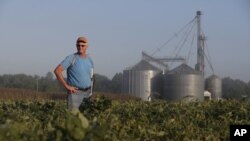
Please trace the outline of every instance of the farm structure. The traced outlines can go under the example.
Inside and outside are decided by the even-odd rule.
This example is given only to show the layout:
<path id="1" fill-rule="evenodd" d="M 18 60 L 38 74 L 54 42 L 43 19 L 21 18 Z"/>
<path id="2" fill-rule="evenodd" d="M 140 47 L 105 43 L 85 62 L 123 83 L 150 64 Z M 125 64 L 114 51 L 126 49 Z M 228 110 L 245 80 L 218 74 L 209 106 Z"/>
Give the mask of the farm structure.
<path id="1" fill-rule="evenodd" d="M 122 94 L 129 94 L 140 98 L 143 100 L 149 101 L 153 99 L 162 99 L 170 101 L 178 101 L 182 100 L 187 101 L 204 101 L 204 92 L 207 91 L 211 93 L 211 99 L 216 100 L 221 99 L 222 93 L 221 79 L 216 75 L 214 73 L 213 68 L 205 52 L 205 45 L 206 38 L 204 34 L 201 29 L 201 11 L 197 11 L 194 19 L 189 23 L 195 23 L 197 28 L 196 32 L 197 36 L 197 61 L 194 68 L 190 67 L 187 63 L 187 58 L 174 56 L 175 57 L 163 57 L 161 58 L 153 56 L 155 53 L 150 55 L 142 51 L 142 60 L 133 66 L 124 70 L 123 73 Z M 206 59 L 213 73 L 212 75 L 205 79 L 205 59 Z M 172 69 L 169 68 L 169 64 L 171 64 L 174 62 L 181 62 L 181 64 Z M 155 50 L 159 51 L 162 47 Z"/>

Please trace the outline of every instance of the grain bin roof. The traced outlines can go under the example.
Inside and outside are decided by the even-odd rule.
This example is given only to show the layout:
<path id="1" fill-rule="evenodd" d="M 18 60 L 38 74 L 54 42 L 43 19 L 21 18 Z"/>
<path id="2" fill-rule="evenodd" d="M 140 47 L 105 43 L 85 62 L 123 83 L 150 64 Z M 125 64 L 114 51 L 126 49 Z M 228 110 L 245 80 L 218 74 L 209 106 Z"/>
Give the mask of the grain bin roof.
<path id="1" fill-rule="evenodd" d="M 130 70 L 155 70 L 159 71 L 160 70 L 156 67 L 152 65 L 148 62 L 144 60 L 141 60 L 140 62 L 133 66 Z"/>
<path id="2" fill-rule="evenodd" d="M 206 79 L 217 79 L 215 78 L 220 79 L 220 77 L 214 74 L 213 74 Z"/>
<path id="3" fill-rule="evenodd" d="M 201 73 L 197 71 L 192 68 L 186 64 L 182 63 L 184 64 L 182 64 L 179 66 L 168 72 L 168 74 L 199 74 Z"/>

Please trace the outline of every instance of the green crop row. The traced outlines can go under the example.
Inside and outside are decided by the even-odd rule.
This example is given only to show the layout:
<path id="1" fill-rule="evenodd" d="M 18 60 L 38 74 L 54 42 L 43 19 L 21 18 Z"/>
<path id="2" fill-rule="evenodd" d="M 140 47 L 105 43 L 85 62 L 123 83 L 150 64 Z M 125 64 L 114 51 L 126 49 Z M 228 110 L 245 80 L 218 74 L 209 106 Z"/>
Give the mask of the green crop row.
<path id="1" fill-rule="evenodd" d="M 109 140 L 140 141 L 145 140 L 149 141 L 176 140 L 229 140 L 229 128 L 231 124 L 250 124 L 250 103 L 246 101 L 211 101 L 184 103 L 180 102 L 174 102 L 158 101 L 148 102 L 136 100 L 122 101 L 111 100 L 104 97 L 98 97 L 93 100 L 87 102 L 85 106 L 80 108 L 80 111 L 67 111 L 65 101 L 53 101 L 49 100 L 41 101 L 0 101 L 0 140 L 19 141 L 44 141 L 62 141 L 103 140 Z"/>

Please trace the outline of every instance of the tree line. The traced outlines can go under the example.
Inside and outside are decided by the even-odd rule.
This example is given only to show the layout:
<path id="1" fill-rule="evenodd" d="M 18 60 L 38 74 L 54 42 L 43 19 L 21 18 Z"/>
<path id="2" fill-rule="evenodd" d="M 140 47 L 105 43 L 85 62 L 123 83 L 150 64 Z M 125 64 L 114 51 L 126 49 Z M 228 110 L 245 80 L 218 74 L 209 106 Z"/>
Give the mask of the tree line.
<path id="1" fill-rule="evenodd" d="M 20 74 L 9 75 L 11 74 L 0 75 L 0 87 L 5 88 L 16 88 L 29 89 L 42 92 L 65 92 L 65 90 L 58 82 L 54 76 L 52 72 L 48 72 L 45 76 L 41 77 L 37 75 L 31 76 L 32 75 Z M 222 79 L 222 98 L 229 99 L 236 99 L 249 98 L 250 96 L 250 81 L 247 83 L 238 79 L 231 79 L 230 77 L 226 77 Z M 122 73 L 116 73 L 112 79 L 110 79 L 104 75 L 96 74 L 95 75 L 94 87 L 94 91 L 98 92 L 117 93 L 121 93 L 122 83 Z"/>
<path id="2" fill-rule="evenodd" d="M 222 79 L 222 97 L 225 99 L 243 99 L 248 98 L 249 100 L 250 96 L 250 81 L 248 81 L 248 83 L 245 82 L 241 80 L 237 79 L 234 79 L 236 80 L 229 78 L 231 77 L 226 77 Z"/>
<path id="3" fill-rule="evenodd" d="M 37 75 L 31 76 L 32 75 L 20 74 L 16 74 L 12 75 L 8 74 L 0 75 L 0 87 L 5 88 L 16 88 L 29 89 L 41 92 L 62 92 L 66 90 L 59 84 L 59 83 L 54 76 L 52 72 L 48 72 L 45 76 L 41 77 Z M 105 76 L 99 74 L 95 74 L 94 85 L 94 91 L 102 92 L 117 93 L 121 93 L 122 73 L 118 73 L 114 75 L 114 76 L 111 80 Z"/>

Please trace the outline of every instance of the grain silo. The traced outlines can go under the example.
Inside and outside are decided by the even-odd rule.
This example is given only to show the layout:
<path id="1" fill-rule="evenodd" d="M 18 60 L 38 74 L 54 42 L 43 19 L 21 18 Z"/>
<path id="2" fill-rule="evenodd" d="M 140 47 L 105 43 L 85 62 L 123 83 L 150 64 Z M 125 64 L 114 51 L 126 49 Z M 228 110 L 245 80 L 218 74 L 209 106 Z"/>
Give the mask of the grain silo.
<path id="1" fill-rule="evenodd" d="M 197 11 L 196 16 L 194 22 L 197 22 L 197 62 L 194 69 L 190 67 L 184 63 L 174 69 L 169 71 L 168 62 L 179 61 L 185 61 L 185 58 L 177 57 L 177 53 L 174 58 L 168 57 L 159 58 L 152 55 L 159 51 L 163 46 L 159 47 L 155 52 L 150 55 L 142 53 L 143 58 L 140 62 L 130 69 L 123 70 L 123 80 L 122 91 L 123 93 L 133 95 L 142 99 L 143 100 L 149 100 L 150 97 L 155 95 L 158 98 L 160 98 L 171 101 L 178 101 L 182 100 L 187 101 L 191 101 L 195 100 L 202 101 L 204 100 L 204 85 L 205 65 L 205 46 L 206 36 L 201 31 L 201 11 Z M 208 80 L 207 86 L 207 90 L 212 93 L 212 99 L 217 99 L 221 97 L 221 80 L 217 77 L 213 76 L 212 78 Z M 152 65 L 152 62 L 158 64 L 156 65 Z M 163 45 L 165 45 L 171 40 L 169 40 Z M 210 62 L 210 66 L 213 71 L 211 63 Z M 161 67 L 156 67 L 158 65 Z"/>
<path id="2" fill-rule="evenodd" d="M 220 78 L 216 75 L 212 75 L 206 79 L 205 88 L 205 89 L 211 93 L 211 98 L 215 100 L 218 100 L 222 98 L 222 82 Z"/>
<path id="3" fill-rule="evenodd" d="M 150 100 L 150 96 L 152 93 L 152 88 L 153 84 L 152 78 L 157 75 L 160 71 L 158 68 L 152 65 L 148 62 L 145 60 L 141 60 L 140 62 L 131 68 L 123 71 L 123 78 L 122 89 L 122 93 L 127 94 L 129 94 L 140 98 L 143 100 Z"/>
<path id="4" fill-rule="evenodd" d="M 181 64 L 181 65 L 175 68 L 164 75 L 164 86 L 163 91 L 164 89 L 163 96 L 162 94 L 163 99 L 171 101 L 177 101 L 181 100 L 188 101 L 195 101 L 193 100 L 203 101 L 204 97 L 203 95 L 204 89 L 204 80 L 203 76 L 200 72 L 196 71 L 192 68 L 185 64 Z"/>

